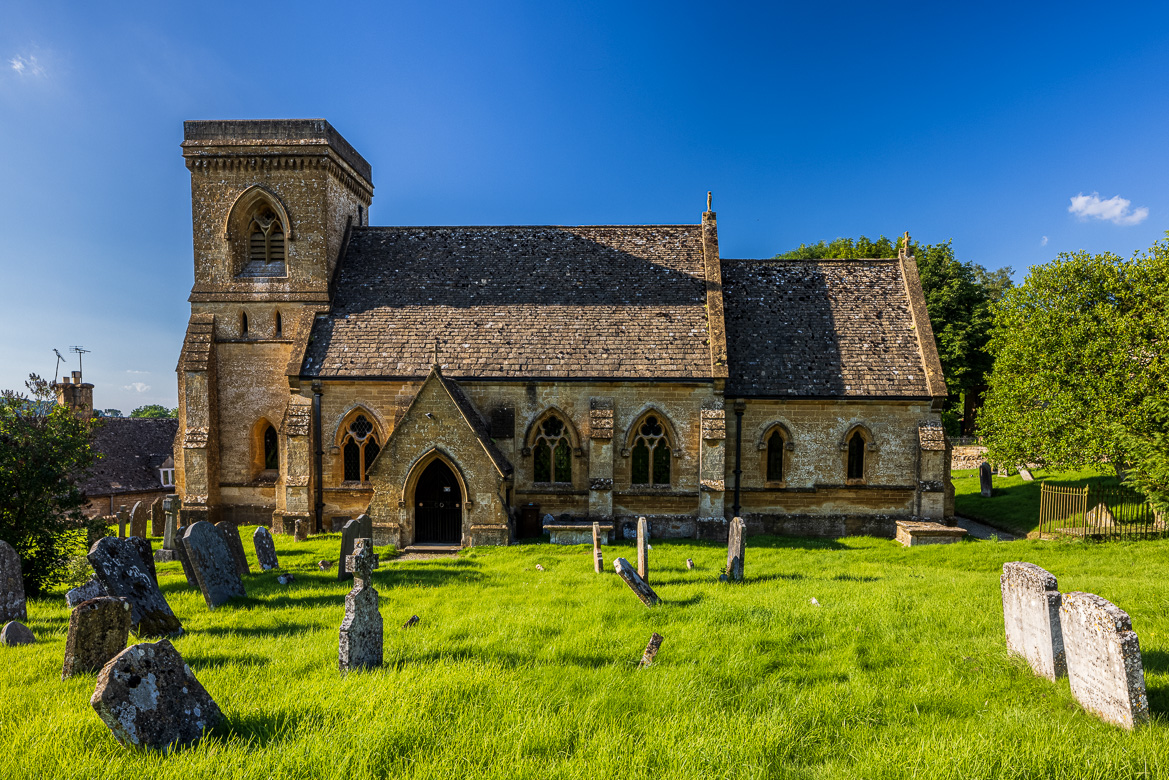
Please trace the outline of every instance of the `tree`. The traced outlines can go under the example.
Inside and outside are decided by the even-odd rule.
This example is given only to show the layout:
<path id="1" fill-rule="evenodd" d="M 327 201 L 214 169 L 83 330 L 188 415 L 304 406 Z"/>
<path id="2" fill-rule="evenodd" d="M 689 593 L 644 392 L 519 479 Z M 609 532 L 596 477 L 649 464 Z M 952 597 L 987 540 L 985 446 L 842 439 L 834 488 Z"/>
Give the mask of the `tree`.
<path id="1" fill-rule="evenodd" d="M 1110 462 L 1120 474 L 1127 462 L 1148 469 L 1157 450 L 1156 426 L 1159 410 L 1167 402 L 1165 361 L 1169 335 L 1169 295 L 1163 282 L 1169 275 L 1169 244 L 1162 242 L 1127 261 L 1113 254 L 1064 253 L 1048 264 L 1032 267 L 1024 284 L 1008 291 L 996 307 L 990 347 L 995 361 L 979 423 L 992 459 L 1001 463 L 1031 463 L 1058 468 L 1088 467 Z M 1147 441 L 1150 449 L 1142 450 L 1136 442 Z M 1154 466 L 1147 472 L 1152 478 L 1158 472 Z"/>
<path id="2" fill-rule="evenodd" d="M 123 416 L 121 410 L 112 408 L 108 408 L 100 411 L 98 416 L 103 417 L 120 418 Z"/>
<path id="3" fill-rule="evenodd" d="M 131 418 L 149 418 L 153 419 L 162 418 L 173 418 L 177 417 L 177 408 L 173 409 L 169 409 L 164 406 L 156 404 L 152 404 L 139 407 L 133 410 L 130 415 Z"/>
<path id="4" fill-rule="evenodd" d="M 87 520 L 80 512 L 86 500 L 76 481 L 94 462 L 96 457 L 89 444 L 94 421 L 76 416 L 70 408 L 54 404 L 50 383 L 32 374 L 26 385 L 30 396 L 8 390 L 0 394 L 0 538 L 12 545 L 21 559 L 25 591 L 34 595 L 65 578 L 65 567 L 70 557 L 85 552 L 90 531 L 105 530 L 100 520 Z"/>
<path id="5" fill-rule="evenodd" d="M 1169 513 L 1169 401 L 1164 396 L 1150 401 L 1152 413 L 1143 431 L 1130 431 L 1119 425 L 1114 426 L 1114 431 L 1126 455 L 1127 474 L 1124 483 L 1142 493 L 1161 513 Z"/>

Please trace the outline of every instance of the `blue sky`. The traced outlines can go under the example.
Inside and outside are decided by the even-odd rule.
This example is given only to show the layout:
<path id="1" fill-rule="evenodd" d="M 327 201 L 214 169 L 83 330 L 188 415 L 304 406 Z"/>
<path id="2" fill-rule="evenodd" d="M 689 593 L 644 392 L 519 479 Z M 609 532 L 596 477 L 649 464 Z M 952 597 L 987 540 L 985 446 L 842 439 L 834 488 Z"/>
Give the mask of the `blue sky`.
<path id="1" fill-rule="evenodd" d="M 373 164 L 372 224 L 565 224 L 697 222 L 712 189 L 723 257 L 763 257 L 824 238 L 909 232 L 925 243 L 953 239 L 959 257 L 993 268 L 1011 265 L 1020 281 L 1027 267 L 1076 249 L 1129 254 L 1158 240 L 1168 228 L 1169 11 L 1161 4 L 988 4 L 760 3 L 347 3 L 335 12 L 322 3 L 8 3 L 0 13 L 0 388 L 18 388 L 30 370 L 52 376 L 55 348 L 83 344 L 97 406 L 129 410 L 144 403 L 176 404 L 174 369 L 187 319 L 192 272 L 189 178 L 179 150 L 183 119 L 325 117 Z"/>

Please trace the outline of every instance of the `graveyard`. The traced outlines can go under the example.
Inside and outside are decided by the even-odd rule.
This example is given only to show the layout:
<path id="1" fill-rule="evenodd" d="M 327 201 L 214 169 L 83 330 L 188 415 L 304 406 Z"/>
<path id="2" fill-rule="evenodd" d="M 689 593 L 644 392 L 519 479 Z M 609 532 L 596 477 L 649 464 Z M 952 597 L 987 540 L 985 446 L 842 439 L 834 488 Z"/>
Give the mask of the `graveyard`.
<path id="1" fill-rule="evenodd" d="M 70 612 L 62 591 L 27 601 L 28 627 L 37 635 L 35 644 L 0 648 L 1 735 L 6 777 L 577 777 L 609 775 L 632 777 L 1157 777 L 1169 772 L 1169 610 L 1169 587 L 1160 574 L 1169 542 L 1113 543 L 974 542 L 907 548 L 887 539 L 853 537 L 836 540 L 751 536 L 738 554 L 743 580 L 720 582 L 729 553 L 725 544 L 652 539 L 643 563 L 631 542 L 604 545 L 601 572 L 595 572 L 593 546 L 532 543 L 467 549 L 456 555 L 409 560 L 382 546 L 371 577 L 384 627 L 381 666 L 338 671 L 339 635 L 352 582 L 338 580 L 342 536 L 274 537 L 279 569 L 262 570 L 245 526 L 245 591 L 210 608 L 201 590 L 188 584 L 179 561 L 157 562 L 159 589 L 185 631 L 169 640 L 223 716 L 196 744 L 168 752 L 123 748 L 91 707 L 97 674 L 79 669 L 62 681 Z M 1010 561 L 1028 561 L 1059 577 L 1058 590 L 1095 593 L 1127 611 L 1140 641 L 1151 721 L 1131 731 L 1106 722 L 1076 702 L 1066 677 L 1048 681 L 1007 648 L 1000 576 Z M 644 568 L 659 602 L 647 607 L 613 570 L 617 557 Z M 651 665 L 639 664 L 653 634 L 661 642 Z"/>

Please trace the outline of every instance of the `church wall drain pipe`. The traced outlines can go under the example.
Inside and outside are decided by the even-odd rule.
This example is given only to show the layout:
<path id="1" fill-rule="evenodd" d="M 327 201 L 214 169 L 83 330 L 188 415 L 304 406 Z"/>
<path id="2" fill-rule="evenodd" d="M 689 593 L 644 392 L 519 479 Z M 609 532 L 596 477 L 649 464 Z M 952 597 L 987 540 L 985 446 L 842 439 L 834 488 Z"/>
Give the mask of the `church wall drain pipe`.
<path id="1" fill-rule="evenodd" d="M 319 381 L 312 384 L 313 398 L 314 457 L 315 485 L 315 524 L 317 534 L 322 531 L 324 501 L 322 488 L 323 448 L 321 413 L 321 405 L 322 387 Z"/>

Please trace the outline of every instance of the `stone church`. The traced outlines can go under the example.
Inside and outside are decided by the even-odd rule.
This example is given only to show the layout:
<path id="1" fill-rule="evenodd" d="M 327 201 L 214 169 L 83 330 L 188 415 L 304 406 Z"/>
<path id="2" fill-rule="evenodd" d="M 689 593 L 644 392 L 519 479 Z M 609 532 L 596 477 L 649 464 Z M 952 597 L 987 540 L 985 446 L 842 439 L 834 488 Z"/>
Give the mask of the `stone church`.
<path id="1" fill-rule="evenodd" d="M 371 516 L 379 544 L 502 544 L 540 532 L 541 519 L 611 524 L 619 537 L 643 514 L 657 537 L 725 538 L 727 517 L 741 515 L 752 533 L 893 535 L 898 518 L 953 522 L 949 459 L 939 414 L 946 391 L 913 257 L 828 261 L 736 260 L 720 257 L 716 213 L 708 206 L 698 223 L 675 225 L 374 227 L 368 221 L 374 186 L 370 164 L 324 120 L 187 121 L 182 149 L 191 176 L 194 259 L 190 320 L 178 363 L 179 423 L 173 458 L 186 521 L 205 519 L 268 524 L 287 532 L 299 520 L 318 532 L 364 512 Z"/>

